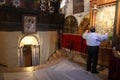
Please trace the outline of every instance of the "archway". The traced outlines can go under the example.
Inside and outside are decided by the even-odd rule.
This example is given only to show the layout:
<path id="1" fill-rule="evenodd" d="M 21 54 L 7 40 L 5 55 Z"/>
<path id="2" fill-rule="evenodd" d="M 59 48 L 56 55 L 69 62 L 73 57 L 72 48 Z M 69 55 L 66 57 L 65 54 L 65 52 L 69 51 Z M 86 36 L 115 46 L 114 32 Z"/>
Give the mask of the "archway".
<path id="1" fill-rule="evenodd" d="M 34 35 L 24 35 L 20 38 L 19 42 L 18 46 L 19 44 L 18 49 L 18 61 L 20 62 L 18 62 L 20 67 L 24 67 L 33 66 L 39 65 L 40 61 L 40 42 L 38 37 Z"/>
<path id="2" fill-rule="evenodd" d="M 64 23 L 65 21 L 63 31 L 65 33 L 70 33 L 74 34 L 78 33 L 78 24 L 77 19 L 73 16 L 71 15 L 66 17 Z"/>

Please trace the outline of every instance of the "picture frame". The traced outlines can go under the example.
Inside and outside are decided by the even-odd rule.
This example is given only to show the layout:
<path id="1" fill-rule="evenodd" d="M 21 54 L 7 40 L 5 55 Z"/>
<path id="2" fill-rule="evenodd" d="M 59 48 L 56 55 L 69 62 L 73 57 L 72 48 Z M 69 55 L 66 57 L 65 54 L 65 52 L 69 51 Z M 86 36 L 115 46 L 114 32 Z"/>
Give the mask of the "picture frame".
<path id="1" fill-rule="evenodd" d="M 73 14 L 80 13 L 80 12 L 84 12 L 84 0 L 73 0 Z"/>
<path id="2" fill-rule="evenodd" d="M 0 0 L 0 6 L 3 5 L 5 5 L 5 0 Z"/>
<path id="3" fill-rule="evenodd" d="M 31 34 L 32 33 L 36 33 L 36 32 L 37 28 L 36 30 L 37 26 L 36 27 L 37 23 L 37 17 L 33 15 L 23 15 L 23 33 Z"/>

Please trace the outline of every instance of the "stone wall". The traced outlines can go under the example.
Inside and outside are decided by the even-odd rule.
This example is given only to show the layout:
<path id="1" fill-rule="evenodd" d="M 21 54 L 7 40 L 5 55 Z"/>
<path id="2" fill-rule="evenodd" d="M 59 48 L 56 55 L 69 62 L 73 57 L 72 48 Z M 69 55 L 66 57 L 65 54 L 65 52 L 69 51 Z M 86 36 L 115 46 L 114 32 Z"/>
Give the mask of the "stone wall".
<path id="1" fill-rule="evenodd" d="M 21 32 L 0 32 L 0 64 L 7 65 L 5 66 L 12 67 L 17 67 L 18 65 L 18 41 L 20 37 L 22 34 Z M 40 39 L 40 61 L 41 65 L 42 63 L 46 63 L 45 62 L 52 53 L 54 53 L 55 49 L 56 51 L 57 37 L 57 32 L 55 31 L 41 31 L 37 33 L 39 35 Z"/>

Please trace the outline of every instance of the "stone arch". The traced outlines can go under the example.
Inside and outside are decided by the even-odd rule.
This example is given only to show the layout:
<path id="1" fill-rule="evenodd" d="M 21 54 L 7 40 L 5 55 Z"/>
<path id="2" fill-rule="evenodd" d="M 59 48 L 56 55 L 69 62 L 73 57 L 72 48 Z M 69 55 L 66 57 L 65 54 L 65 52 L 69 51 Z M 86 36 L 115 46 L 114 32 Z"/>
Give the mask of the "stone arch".
<path id="1" fill-rule="evenodd" d="M 40 40 L 38 36 L 36 35 L 23 35 L 19 38 L 18 45 L 18 65 L 21 67 L 35 66 L 40 64 Z"/>

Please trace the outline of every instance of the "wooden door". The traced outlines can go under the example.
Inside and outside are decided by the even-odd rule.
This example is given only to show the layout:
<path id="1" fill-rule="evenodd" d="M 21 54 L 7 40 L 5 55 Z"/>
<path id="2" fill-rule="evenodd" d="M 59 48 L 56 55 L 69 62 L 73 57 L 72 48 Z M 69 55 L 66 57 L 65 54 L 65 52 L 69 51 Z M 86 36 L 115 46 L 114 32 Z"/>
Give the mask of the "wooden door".
<path id="1" fill-rule="evenodd" d="M 31 45 L 24 45 L 23 50 L 23 55 L 24 63 L 24 67 L 32 66 L 32 54 Z"/>

